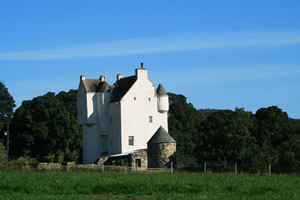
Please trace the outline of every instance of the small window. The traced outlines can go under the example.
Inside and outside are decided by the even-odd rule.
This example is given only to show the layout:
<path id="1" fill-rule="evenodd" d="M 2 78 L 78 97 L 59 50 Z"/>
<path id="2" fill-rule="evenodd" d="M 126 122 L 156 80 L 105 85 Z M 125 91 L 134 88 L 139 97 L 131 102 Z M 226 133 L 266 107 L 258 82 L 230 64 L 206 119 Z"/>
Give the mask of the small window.
<path id="1" fill-rule="evenodd" d="M 136 101 L 136 97 L 134 97 L 134 101 Z"/>
<path id="2" fill-rule="evenodd" d="M 134 146 L 134 136 L 129 136 L 129 146 Z"/>
<path id="3" fill-rule="evenodd" d="M 148 98 L 148 101 L 151 101 L 151 98 Z"/>
<path id="4" fill-rule="evenodd" d="M 151 116 L 149 116 L 149 123 L 153 123 L 153 117 Z"/>

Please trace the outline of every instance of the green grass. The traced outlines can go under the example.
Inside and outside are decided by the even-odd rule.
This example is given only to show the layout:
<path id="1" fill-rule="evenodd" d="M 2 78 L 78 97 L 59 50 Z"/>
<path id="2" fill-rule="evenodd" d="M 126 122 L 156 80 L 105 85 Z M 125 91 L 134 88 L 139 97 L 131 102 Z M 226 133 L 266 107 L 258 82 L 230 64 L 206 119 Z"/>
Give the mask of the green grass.
<path id="1" fill-rule="evenodd" d="M 104 173 L 97 171 L 72 171 L 68 172 L 58 171 L 31 171 L 27 172 L 15 171 L 9 171 L 7 172 L 0 172 L 0 199 L 300 199 L 300 179 L 296 176 L 269 176 L 222 174 L 184 173 Z"/>

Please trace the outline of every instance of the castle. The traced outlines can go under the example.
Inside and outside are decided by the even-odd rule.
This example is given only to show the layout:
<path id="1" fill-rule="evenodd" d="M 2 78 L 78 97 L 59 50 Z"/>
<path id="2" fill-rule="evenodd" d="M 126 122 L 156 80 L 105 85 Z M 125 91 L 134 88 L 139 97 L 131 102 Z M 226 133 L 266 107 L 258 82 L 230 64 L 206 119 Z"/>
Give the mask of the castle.
<path id="1" fill-rule="evenodd" d="M 124 77 L 120 74 L 117 75 L 117 79 L 113 85 L 109 85 L 106 81 L 105 76 L 102 76 L 98 79 L 86 79 L 85 76 L 81 76 L 78 91 L 78 124 L 82 126 L 83 140 L 83 164 L 94 163 L 98 158 L 117 155 L 127 155 L 131 152 L 137 152 L 147 149 L 147 142 L 153 143 L 157 143 L 158 138 L 167 138 L 167 141 L 174 143 L 176 142 L 165 136 L 168 130 L 167 113 L 169 108 L 169 101 L 167 93 L 160 83 L 156 90 L 153 84 L 148 78 L 147 72 L 142 63 L 140 68 L 135 69 L 135 76 Z M 153 137 L 156 132 L 158 136 Z"/>

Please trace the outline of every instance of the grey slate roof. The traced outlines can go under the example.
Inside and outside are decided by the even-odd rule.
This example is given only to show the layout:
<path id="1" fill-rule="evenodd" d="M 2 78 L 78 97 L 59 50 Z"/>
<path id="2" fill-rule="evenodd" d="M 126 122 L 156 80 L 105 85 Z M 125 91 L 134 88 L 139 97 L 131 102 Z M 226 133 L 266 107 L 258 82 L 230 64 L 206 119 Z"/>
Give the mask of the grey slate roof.
<path id="1" fill-rule="evenodd" d="M 136 81 L 136 77 L 135 76 L 131 76 L 129 77 L 121 78 L 120 80 L 116 81 L 114 85 L 112 86 L 111 86 L 105 81 L 102 82 L 98 79 L 86 79 L 82 81 L 84 86 L 86 90 L 86 92 L 100 92 L 104 93 L 110 90 L 112 90 L 112 93 L 110 102 L 116 102 L 120 101 L 123 97 L 128 91 L 135 82 Z"/>
<path id="2" fill-rule="evenodd" d="M 157 89 L 157 95 L 160 96 L 166 96 L 167 94 L 167 93 L 164 88 L 160 83 Z"/>
<path id="3" fill-rule="evenodd" d="M 97 86 L 100 82 L 100 80 L 98 79 L 86 79 L 82 81 L 84 82 L 83 83 L 86 89 L 86 92 L 96 92 L 96 88 Z"/>
<path id="4" fill-rule="evenodd" d="M 147 143 L 147 144 L 156 143 L 176 143 L 176 142 L 168 133 L 161 125 L 160 127 L 150 139 Z"/>
<path id="5" fill-rule="evenodd" d="M 112 92 L 111 101 L 109 102 L 117 102 L 121 100 L 122 98 L 127 92 L 135 82 L 136 80 L 135 76 L 131 76 L 129 77 L 123 78 L 115 82 L 116 83 L 112 86 L 114 87 Z"/>

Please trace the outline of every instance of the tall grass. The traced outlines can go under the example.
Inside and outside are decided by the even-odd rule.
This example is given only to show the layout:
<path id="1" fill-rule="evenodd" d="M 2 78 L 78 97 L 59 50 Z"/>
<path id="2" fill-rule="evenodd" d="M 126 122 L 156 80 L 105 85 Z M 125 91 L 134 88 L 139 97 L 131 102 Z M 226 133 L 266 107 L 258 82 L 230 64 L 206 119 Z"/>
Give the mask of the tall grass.
<path id="1" fill-rule="evenodd" d="M 33 171 L 29 172 L 11 171 L 6 172 L 0 172 L 0 199 L 104 199 L 206 199 L 300 199 L 300 181 L 298 176 L 267 176 L 245 175 L 223 174 L 183 173 L 116 173 L 102 173 L 98 171 L 72 171 L 68 172 L 56 171 Z"/>

